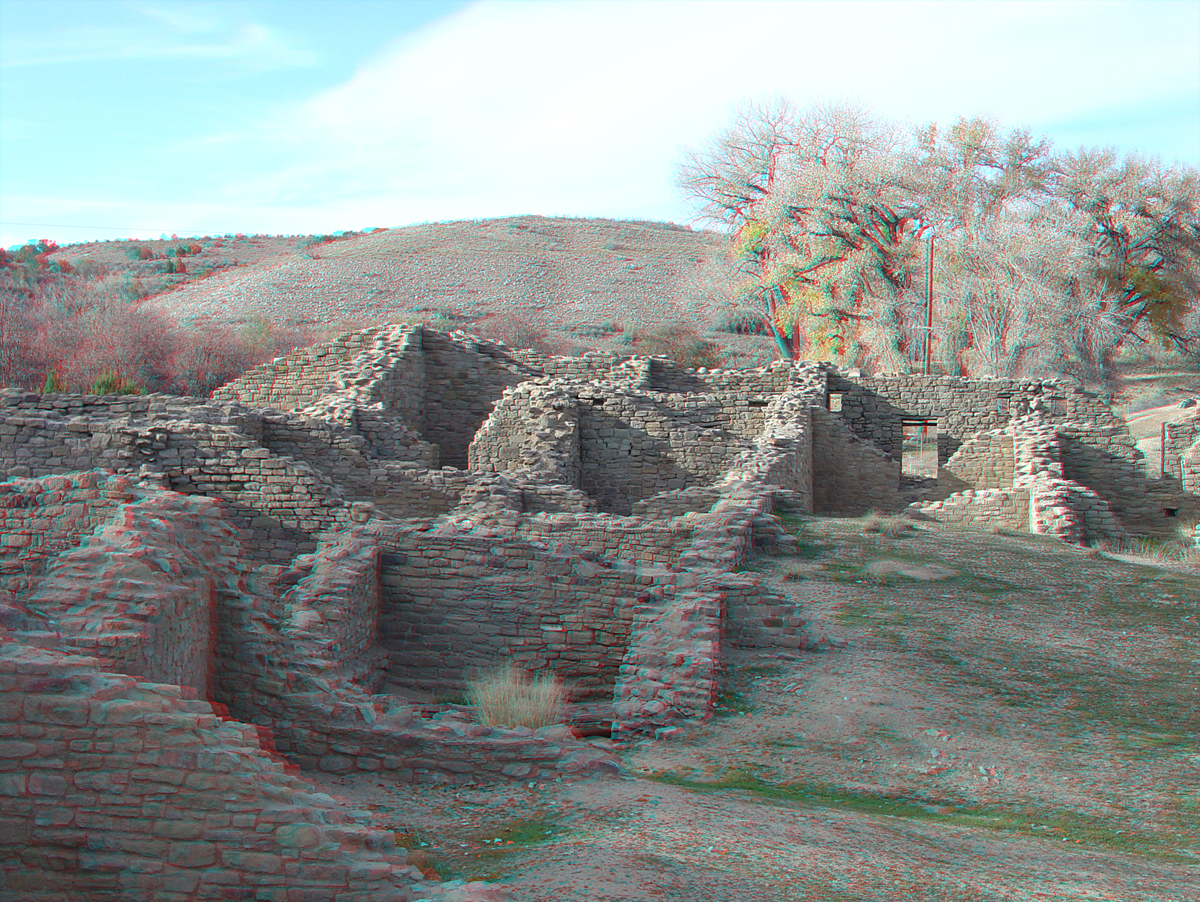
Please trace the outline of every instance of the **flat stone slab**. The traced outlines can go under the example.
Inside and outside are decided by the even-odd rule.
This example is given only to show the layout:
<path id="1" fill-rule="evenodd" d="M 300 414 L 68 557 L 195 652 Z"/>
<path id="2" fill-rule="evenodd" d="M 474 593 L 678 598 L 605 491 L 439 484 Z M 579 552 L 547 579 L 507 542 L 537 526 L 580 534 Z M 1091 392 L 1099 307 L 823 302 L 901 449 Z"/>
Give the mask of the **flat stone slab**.
<path id="1" fill-rule="evenodd" d="M 941 580 L 957 575 L 958 571 L 945 568 L 921 565 L 885 559 L 873 562 L 866 567 L 867 571 L 875 575 L 881 576 L 894 573 L 915 579 L 926 580 Z"/>

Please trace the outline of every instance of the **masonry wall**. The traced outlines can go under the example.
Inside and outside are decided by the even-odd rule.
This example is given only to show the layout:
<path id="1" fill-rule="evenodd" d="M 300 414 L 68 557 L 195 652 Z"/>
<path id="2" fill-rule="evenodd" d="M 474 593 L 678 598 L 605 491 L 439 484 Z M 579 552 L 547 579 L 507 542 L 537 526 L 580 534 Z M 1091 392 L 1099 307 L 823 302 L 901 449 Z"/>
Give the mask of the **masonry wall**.
<path id="1" fill-rule="evenodd" d="M 368 827 L 365 815 L 346 811 L 263 748 L 257 727 L 226 721 L 188 690 L 100 670 L 93 659 L 0 642 L 0 889 L 6 898 L 52 902 L 121 902 L 132 899 L 225 900 L 233 898 L 278 898 L 283 885 L 289 897 L 368 902 L 387 892 L 397 898 L 445 899 L 438 885 L 426 882 L 395 845 L 392 833 Z"/>
<path id="2" fill-rule="evenodd" d="M 399 687 L 435 691 L 462 691 L 465 679 L 509 659 L 532 671 L 551 671 L 573 687 L 571 702 L 610 699 L 620 652 L 628 642 L 634 599 L 642 591 L 638 569 L 597 559 L 585 552 L 579 557 L 565 557 L 513 539 L 502 543 L 469 537 L 446 538 L 417 530 L 396 532 L 383 544 L 380 640 L 393 659 L 389 681 Z M 665 570 L 661 579 L 674 579 Z"/>
<path id="3" fill-rule="evenodd" d="M 1039 402 L 1051 421 L 1092 421 L 1101 425 L 1118 427 L 1123 424 L 1097 395 L 1053 381 L 1009 379 L 964 379 L 946 376 L 892 375 L 850 377 L 834 372 L 829 375 L 828 391 L 841 394 L 842 414 L 859 437 L 873 441 L 890 456 L 899 457 L 903 436 L 903 420 L 907 418 L 935 420 L 939 431 L 962 441 L 978 432 L 1002 429 L 1012 417 L 1028 412 L 1032 403 Z"/>
<path id="4" fill-rule="evenodd" d="M 1063 477 L 1086 486 L 1106 500 L 1112 512 L 1130 532 L 1149 535 L 1162 535 L 1176 524 L 1168 524 L 1162 510 L 1148 498 L 1149 485 L 1143 454 L 1125 429 L 1119 431 L 1089 424 L 1073 423 L 1061 425 Z"/>
<path id="5" fill-rule="evenodd" d="M 380 521 L 348 529 L 335 543 L 324 544 L 315 556 L 303 556 L 291 566 L 268 566 L 251 571 L 239 559 L 214 555 L 214 570 L 226 577 L 218 589 L 218 633 L 215 699 L 243 722 L 269 725 L 276 749 L 302 769 L 339 773 L 385 772 L 398 781 L 439 783 L 518 778 L 547 779 L 616 769 L 612 755 L 575 740 L 564 726 L 535 730 L 484 726 L 439 718 L 426 719 L 399 699 L 373 695 L 387 665 L 387 652 L 373 640 L 371 624 L 379 596 L 373 570 L 381 550 L 377 539 L 399 527 Z M 355 598 L 359 612 L 338 618 L 342 594 Z"/>
<path id="6" fill-rule="evenodd" d="M 380 326 L 343 335 L 325 344 L 299 349 L 288 355 L 258 366 L 232 381 L 214 390 L 211 395 L 212 401 L 236 401 L 248 406 L 280 410 L 299 410 L 319 399 L 332 378 L 344 369 L 390 327 Z"/>
<path id="7" fill-rule="evenodd" d="M 634 503 L 662 492 L 679 490 L 716 481 L 761 430 L 766 408 L 748 399 L 629 394 L 611 391 L 594 390 L 579 392 L 581 487 L 604 511 L 628 516 Z"/>
<path id="8" fill-rule="evenodd" d="M 580 484 L 580 419 L 577 399 L 560 387 L 534 383 L 525 383 L 515 388 L 507 389 L 471 442 L 468 457 L 470 471 L 481 473 L 503 473 L 525 468 L 544 482 L 578 488 Z"/>
<path id="9" fill-rule="evenodd" d="M 1029 532 L 1030 488 L 1005 489 L 994 488 L 980 489 L 968 489 L 937 502 L 911 504 L 910 509 L 919 511 L 931 519 L 943 523 L 951 523 L 981 528 L 994 526 L 1016 531 Z"/>
<path id="10" fill-rule="evenodd" d="M 217 502 L 149 489 L 123 507 L 79 547 L 63 552 L 33 589 L 19 597 L 24 604 L 50 617 L 61 634 L 59 646 L 110 660 L 115 670 L 154 682 L 183 686 L 206 698 L 212 691 L 215 636 L 216 588 L 205 563 L 212 545 L 235 541 L 235 528 L 221 521 Z"/>
<path id="11" fill-rule="evenodd" d="M 111 519 L 120 507 L 136 497 L 128 478 L 94 471 L 33 479 L 14 478 L 0 483 L 0 590 L 19 594 L 31 588 L 57 556 L 79 545 L 82 540 Z"/>
<path id="12" fill-rule="evenodd" d="M 1012 436 L 1001 430 L 992 430 L 978 435 L 964 442 L 945 463 L 943 469 L 948 481 L 957 480 L 978 491 L 995 489 L 1004 490 L 1012 488 L 1015 462 Z M 939 471 L 940 478 L 944 475 Z"/>
<path id="13" fill-rule="evenodd" d="M 425 419 L 424 438 L 440 447 L 440 459 L 443 465 L 464 469 L 468 468 L 468 450 L 471 441 L 507 388 L 513 387 L 537 374 L 512 360 L 502 347 L 493 343 L 458 341 L 445 334 L 425 331 L 423 341 L 425 356 Z"/>
<path id="14" fill-rule="evenodd" d="M 1186 457 L 1191 446 L 1200 436 L 1200 417 L 1195 417 L 1182 423 L 1166 423 L 1165 463 L 1166 469 L 1163 475 L 1170 475 L 1183 480 L 1183 461 Z M 1196 488 L 1188 489 L 1184 487 L 1186 491 L 1196 493 Z"/>
<path id="15" fill-rule="evenodd" d="M 694 521 L 678 519 L 648 521 L 638 517 L 624 517 L 578 513 L 551 513 L 524 517 L 517 528 L 517 534 L 523 540 L 565 555 L 574 553 L 572 549 L 586 551 L 612 560 L 667 569 L 674 567 L 683 551 L 693 542 Z"/>
<path id="16" fill-rule="evenodd" d="M 872 509 L 891 510 L 898 506 L 900 464 L 869 443 L 856 438 L 841 417 L 819 407 L 812 407 L 812 501 L 814 513 L 836 516 L 859 516 Z"/>

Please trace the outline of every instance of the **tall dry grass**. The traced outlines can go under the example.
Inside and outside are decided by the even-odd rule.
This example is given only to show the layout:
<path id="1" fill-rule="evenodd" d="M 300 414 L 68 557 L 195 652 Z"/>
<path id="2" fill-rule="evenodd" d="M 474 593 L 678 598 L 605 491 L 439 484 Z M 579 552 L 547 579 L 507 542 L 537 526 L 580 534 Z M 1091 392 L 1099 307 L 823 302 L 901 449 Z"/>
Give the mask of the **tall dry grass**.
<path id="1" fill-rule="evenodd" d="M 476 680 L 469 680 L 467 694 L 471 703 L 476 709 L 476 718 L 481 725 L 537 728 L 562 723 L 565 715 L 566 690 L 558 679 L 552 675 L 530 681 L 525 673 L 510 662 L 509 666 Z"/>

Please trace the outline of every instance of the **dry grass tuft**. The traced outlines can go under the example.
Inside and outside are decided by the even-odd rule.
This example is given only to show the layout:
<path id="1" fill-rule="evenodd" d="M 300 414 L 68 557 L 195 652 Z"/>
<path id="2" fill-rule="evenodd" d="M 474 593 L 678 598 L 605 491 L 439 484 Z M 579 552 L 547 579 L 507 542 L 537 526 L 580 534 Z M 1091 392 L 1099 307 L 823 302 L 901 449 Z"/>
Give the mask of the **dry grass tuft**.
<path id="1" fill-rule="evenodd" d="M 913 531 L 914 527 L 910 521 L 901 514 L 885 515 L 876 510 L 871 510 L 863 519 L 862 534 L 878 534 L 888 537 L 897 537 Z"/>
<path id="2" fill-rule="evenodd" d="M 506 668 L 476 681 L 468 681 L 468 697 L 476 709 L 477 720 L 482 725 L 538 728 L 564 722 L 566 690 L 555 676 L 541 677 L 531 683 L 524 672 L 511 663 Z"/>

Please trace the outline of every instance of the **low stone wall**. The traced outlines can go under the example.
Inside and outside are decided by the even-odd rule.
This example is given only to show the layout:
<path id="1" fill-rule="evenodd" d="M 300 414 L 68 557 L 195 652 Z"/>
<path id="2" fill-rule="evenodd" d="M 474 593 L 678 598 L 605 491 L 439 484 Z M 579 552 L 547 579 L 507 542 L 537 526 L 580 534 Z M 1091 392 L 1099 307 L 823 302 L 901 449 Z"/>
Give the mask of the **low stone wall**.
<path id="1" fill-rule="evenodd" d="M 1029 531 L 1030 521 L 1030 488 L 992 489 L 977 490 L 968 489 L 937 502 L 909 504 L 909 509 L 918 512 L 931 519 L 944 523 L 952 523 L 977 527 L 992 526 L 1018 531 Z"/>
<path id="2" fill-rule="evenodd" d="M 691 545 L 695 524 L 694 518 L 660 520 L 581 513 L 559 513 L 529 516 L 522 519 L 516 533 L 521 539 L 569 554 L 576 550 L 582 550 L 616 561 L 668 569 L 675 567 L 684 550 Z"/>
<path id="3" fill-rule="evenodd" d="M 101 669 L 99 660 L 6 642 L 0 635 L 0 891 L 6 898 L 46 902 L 120 902 L 131 899 L 182 899 L 277 898 L 284 885 L 289 899 L 314 898 L 366 902 L 384 897 L 450 902 L 489 898 L 481 883 L 448 892 L 408 865 L 391 832 L 370 828 L 367 813 L 348 811 L 264 748 L 259 728 L 222 719 L 210 705 L 179 686 L 150 683 Z"/>

